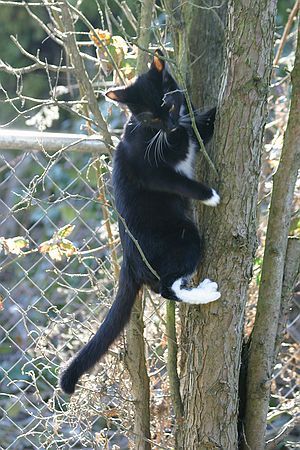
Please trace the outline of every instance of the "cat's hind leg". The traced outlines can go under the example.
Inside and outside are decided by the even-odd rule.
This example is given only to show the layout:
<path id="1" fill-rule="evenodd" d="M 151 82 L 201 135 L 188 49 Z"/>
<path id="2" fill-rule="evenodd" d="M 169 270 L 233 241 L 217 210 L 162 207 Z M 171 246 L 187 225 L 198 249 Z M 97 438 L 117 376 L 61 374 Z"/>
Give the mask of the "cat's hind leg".
<path id="1" fill-rule="evenodd" d="M 197 229 L 193 223 L 186 221 L 178 226 L 172 234 L 167 234 L 169 241 L 164 241 L 165 248 L 162 244 L 159 250 L 161 254 L 160 259 L 161 263 L 158 272 L 160 275 L 160 294 L 165 298 L 177 301 L 180 301 L 192 304 L 205 304 L 219 299 L 221 295 L 218 291 L 218 284 L 206 279 L 196 287 L 189 287 L 189 279 L 196 270 L 201 259 L 202 250 L 201 241 Z"/>
<path id="2" fill-rule="evenodd" d="M 180 301 L 191 304 L 206 304 L 217 300 L 222 296 L 218 290 L 218 284 L 208 279 L 206 279 L 202 282 L 196 287 L 192 288 L 188 288 L 186 285 L 186 277 L 179 277 L 175 281 L 164 284 L 162 284 L 161 295 L 166 298 L 177 301 Z"/>

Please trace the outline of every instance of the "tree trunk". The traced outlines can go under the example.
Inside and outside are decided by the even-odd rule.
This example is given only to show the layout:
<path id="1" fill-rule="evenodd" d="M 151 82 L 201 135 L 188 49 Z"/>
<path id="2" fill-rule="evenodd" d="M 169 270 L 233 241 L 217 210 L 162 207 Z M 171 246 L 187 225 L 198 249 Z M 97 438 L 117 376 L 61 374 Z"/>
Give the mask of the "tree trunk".
<path id="1" fill-rule="evenodd" d="M 300 29 L 298 35 L 298 42 L 294 68 L 292 74 L 292 80 L 293 88 L 290 112 L 281 156 L 278 168 L 273 178 L 273 185 L 264 256 L 255 323 L 251 337 L 247 382 L 247 395 L 245 425 L 245 438 L 244 449 L 264 450 L 265 446 L 266 419 L 269 407 L 269 399 L 272 373 L 273 369 L 275 348 L 280 312 L 284 270 L 294 191 L 298 172 L 300 165 L 300 77 Z"/>
<path id="2" fill-rule="evenodd" d="M 207 0 L 204 7 L 203 0 L 195 0 L 192 4 L 189 2 L 180 2 L 180 0 L 166 0 L 166 10 L 169 16 L 171 30 L 175 48 L 175 55 L 179 67 L 186 80 L 190 96 L 196 107 L 208 107 L 217 103 L 223 66 L 223 59 L 225 28 L 227 13 L 227 0 L 222 2 L 222 7 L 214 8 L 215 0 Z"/>
<path id="3" fill-rule="evenodd" d="M 197 213 L 205 239 L 205 255 L 200 270 L 201 278 L 208 277 L 218 282 L 222 297 L 218 302 L 200 307 L 185 307 L 182 313 L 182 351 L 183 355 L 182 386 L 185 424 L 181 438 L 180 449 L 217 449 L 235 450 L 238 446 L 237 424 L 238 408 L 238 386 L 244 314 L 248 284 L 251 276 L 252 262 L 256 246 L 256 204 L 263 131 L 265 120 L 265 108 L 271 68 L 275 10 L 276 0 L 253 1 L 247 0 L 230 0 L 228 11 L 228 25 L 226 33 L 226 57 L 215 134 L 215 144 L 211 155 L 220 178 L 214 178 L 212 173 L 205 175 L 208 171 L 204 161 L 198 174 L 220 192 L 222 201 L 218 208 L 198 207 Z M 216 62 L 213 55 L 212 60 L 199 58 L 192 67 L 191 84 L 195 105 L 210 103 L 216 97 L 221 56 Z M 198 40 L 198 48 L 210 49 L 207 55 L 216 54 L 219 45 L 210 43 L 221 33 L 216 28 L 207 26 L 208 40 L 199 34 L 204 45 Z M 197 49 L 195 30 L 204 29 L 196 24 L 196 8 L 190 17 L 194 23 L 189 29 L 190 49 Z M 208 66 L 207 77 L 212 86 L 202 90 L 205 80 L 199 74 Z M 214 75 L 209 74 L 211 65 Z M 208 10 L 212 15 L 217 10 Z M 199 16 L 204 13 L 200 8 Z"/>

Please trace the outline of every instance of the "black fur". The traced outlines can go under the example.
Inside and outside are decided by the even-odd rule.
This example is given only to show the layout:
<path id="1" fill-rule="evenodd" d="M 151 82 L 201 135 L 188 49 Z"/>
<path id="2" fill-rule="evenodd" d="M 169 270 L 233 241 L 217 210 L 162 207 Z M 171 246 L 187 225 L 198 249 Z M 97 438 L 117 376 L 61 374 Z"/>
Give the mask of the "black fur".
<path id="1" fill-rule="evenodd" d="M 71 361 L 66 369 L 62 372 L 60 384 L 63 391 L 71 395 L 74 392 L 76 383 L 80 377 L 97 363 L 100 357 L 106 353 L 109 347 L 118 336 L 127 323 L 129 319 L 132 307 L 139 290 L 139 287 L 135 281 L 127 264 L 124 262 L 121 269 L 119 281 L 119 288 L 114 302 L 110 310 L 103 323 L 97 332 L 92 338 L 78 353 Z"/>
<path id="2" fill-rule="evenodd" d="M 192 128 L 184 96 L 162 61 L 157 54 L 148 72 L 140 76 L 133 85 L 125 89 L 119 89 L 108 92 L 107 96 L 128 106 L 132 115 L 126 126 L 122 139 L 115 152 L 113 170 L 113 183 L 116 207 L 131 233 L 138 242 L 149 264 L 159 274 L 159 279 L 152 273 L 144 262 L 137 247 L 119 220 L 119 228 L 123 249 L 123 260 L 117 296 L 105 320 L 95 335 L 79 352 L 63 372 L 61 378 L 61 388 L 67 393 L 73 393 L 77 382 L 81 375 L 93 367 L 105 353 L 126 325 L 137 293 L 143 285 L 147 285 L 165 298 L 180 301 L 171 287 L 175 280 L 186 277 L 193 273 L 197 267 L 201 258 L 201 242 L 198 231 L 191 218 L 189 199 L 208 200 L 214 195 L 212 189 L 180 172 L 175 166 L 186 159 L 191 144 L 198 146 Z M 213 132 L 215 113 L 214 108 L 204 113 L 195 113 L 197 126 L 204 143 L 208 142 Z M 160 136 L 150 142 L 161 129 Z"/>

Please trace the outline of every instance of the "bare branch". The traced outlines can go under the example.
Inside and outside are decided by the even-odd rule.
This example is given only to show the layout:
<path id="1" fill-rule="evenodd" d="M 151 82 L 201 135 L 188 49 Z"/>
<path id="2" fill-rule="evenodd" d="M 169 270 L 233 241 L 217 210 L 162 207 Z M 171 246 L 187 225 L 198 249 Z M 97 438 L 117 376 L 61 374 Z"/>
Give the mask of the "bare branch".
<path id="1" fill-rule="evenodd" d="M 265 441 L 266 419 L 269 406 L 269 398 L 279 317 L 283 284 L 284 268 L 295 185 L 300 164 L 300 130 L 299 126 L 300 116 L 300 30 L 298 30 L 298 41 L 294 68 L 292 74 L 292 96 L 290 112 L 278 169 L 273 178 L 273 187 L 267 231 L 265 249 L 255 322 L 252 333 L 248 367 L 245 431 L 247 444 L 252 448 L 259 450 L 264 449 Z"/>
<path id="2" fill-rule="evenodd" d="M 68 48 L 73 61 L 76 77 L 78 82 L 85 94 L 89 104 L 89 107 L 103 135 L 103 138 L 109 147 L 113 148 L 113 143 L 105 121 L 99 109 L 98 103 L 93 88 L 92 84 L 89 78 L 80 54 L 74 34 L 74 27 L 70 11 L 68 2 L 64 0 L 63 4 L 61 8 L 63 21 L 65 28 L 65 40 L 67 48 Z"/>
<path id="3" fill-rule="evenodd" d="M 32 6 L 45 6 L 45 5 L 49 6 L 53 6 L 53 3 L 49 2 L 33 2 L 19 1 L 21 2 L 16 1 L 4 0 L 0 0 L 0 5 L 11 6 L 17 6 L 21 7 Z M 62 2 L 57 2 L 56 5 L 60 5 L 61 3 Z"/>
<path id="4" fill-rule="evenodd" d="M 18 48 L 22 54 L 35 62 L 35 64 L 39 64 L 40 68 L 46 69 L 47 66 L 50 71 L 55 71 L 56 73 L 59 68 L 62 71 L 70 71 L 74 70 L 74 66 L 65 66 L 59 67 L 55 65 L 49 64 L 47 64 L 41 61 L 38 57 L 33 55 L 23 48 L 23 46 L 21 45 L 16 37 L 11 35 L 10 37 L 14 43 Z"/>
<path id="5" fill-rule="evenodd" d="M 40 69 L 43 68 L 40 63 L 35 63 L 29 66 L 24 67 L 20 68 L 16 68 L 12 67 L 6 63 L 6 65 L 1 59 L 0 61 L 0 71 L 5 72 L 12 75 L 18 76 L 32 72 Z"/>
<path id="6" fill-rule="evenodd" d="M 131 10 L 126 2 L 127 1 L 122 1 L 121 4 L 122 9 L 127 19 L 136 33 L 137 29 L 138 23 Z"/>
<path id="7" fill-rule="evenodd" d="M 288 240 L 285 262 L 284 271 L 281 301 L 280 315 L 279 317 L 274 356 L 274 363 L 275 363 L 283 337 L 283 334 L 286 327 L 288 313 L 291 304 L 291 300 L 293 296 L 293 289 L 295 285 L 296 281 L 300 274 L 300 239 L 296 237 L 290 237 Z"/>
<path id="8" fill-rule="evenodd" d="M 59 45 L 63 46 L 63 41 L 56 36 L 47 25 L 45 25 L 43 21 L 35 14 L 33 13 L 28 5 L 25 6 L 25 7 L 28 13 L 38 24 L 46 33 L 49 37 Z M 56 29 L 56 33 L 60 35 L 61 37 L 61 33 L 59 33 Z"/>
<path id="9" fill-rule="evenodd" d="M 300 0 L 296 0 L 294 6 L 291 11 L 282 36 L 277 51 L 276 55 L 273 62 L 273 65 L 276 66 L 278 65 L 280 57 L 286 41 L 288 37 L 289 32 L 292 26 L 294 20 L 298 13 L 300 6 Z"/>
<path id="10" fill-rule="evenodd" d="M 123 84 L 127 84 L 122 73 L 117 65 L 115 60 L 111 54 L 109 49 L 106 45 L 104 41 L 102 41 L 103 48 L 104 48 L 110 60 L 110 61 Z M 95 38 L 98 39 L 98 36 L 93 26 L 83 14 L 73 6 L 69 4 L 70 9 L 74 11 L 76 13 L 89 29 Z"/>
<path id="11" fill-rule="evenodd" d="M 177 370 L 177 357 L 178 349 L 176 333 L 175 310 L 175 302 L 168 300 L 167 302 L 166 325 L 166 330 L 168 341 L 168 354 L 167 367 L 170 387 L 170 391 L 175 415 L 177 428 L 180 425 L 184 415 L 184 410 L 180 392 L 180 382 Z"/>
<path id="12" fill-rule="evenodd" d="M 276 437 L 266 442 L 266 450 L 272 450 L 276 449 L 279 444 L 283 441 L 285 437 L 287 437 L 292 430 L 299 425 L 300 425 L 300 419 L 299 417 L 295 417 L 292 419 L 286 424 L 282 427 L 279 433 L 278 433 Z"/>

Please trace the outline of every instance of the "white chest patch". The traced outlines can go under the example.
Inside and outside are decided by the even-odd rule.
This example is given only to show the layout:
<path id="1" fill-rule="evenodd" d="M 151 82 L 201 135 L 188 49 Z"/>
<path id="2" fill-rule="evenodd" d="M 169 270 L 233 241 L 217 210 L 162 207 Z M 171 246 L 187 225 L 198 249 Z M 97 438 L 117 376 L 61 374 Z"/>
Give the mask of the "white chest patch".
<path id="1" fill-rule="evenodd" d="M 196 151 L 196 146 L 194 143 L 190 143 L 186 157 L 186 158 L 175 165 L 175 170 L 183 174 L 189 178 L 192 179 L 194 178 L 194 163 Z"/>

